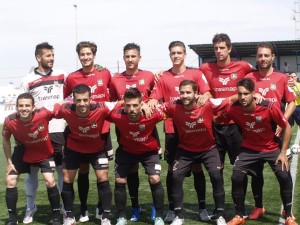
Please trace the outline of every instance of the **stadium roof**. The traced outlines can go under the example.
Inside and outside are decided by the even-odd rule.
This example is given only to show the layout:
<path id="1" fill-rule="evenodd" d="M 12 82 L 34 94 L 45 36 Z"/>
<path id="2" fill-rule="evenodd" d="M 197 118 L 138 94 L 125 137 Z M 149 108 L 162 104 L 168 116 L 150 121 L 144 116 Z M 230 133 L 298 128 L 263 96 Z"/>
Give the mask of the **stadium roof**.
<path id="1" fill-rule="evenodd" d="M 275 55 L 278 56 L 283 56 L 300 55 L 300 40 L 289 40 L 287 41 L 269 41 L 273 46 L 275 51 Z M 255 56 L 256 52 L 256 47 L 260 42 L 234 42 L 236 43 L 232 43 L 232 46 L 231 57 L 238 58 L 247 57 L 251 57 Z M 210 58 L 215 58 L 214 50 L 213 48 L 213 44 L 191 44 L 193 45 L 189 45 L 189 46 L 197 55 L 203 59 Z"/>

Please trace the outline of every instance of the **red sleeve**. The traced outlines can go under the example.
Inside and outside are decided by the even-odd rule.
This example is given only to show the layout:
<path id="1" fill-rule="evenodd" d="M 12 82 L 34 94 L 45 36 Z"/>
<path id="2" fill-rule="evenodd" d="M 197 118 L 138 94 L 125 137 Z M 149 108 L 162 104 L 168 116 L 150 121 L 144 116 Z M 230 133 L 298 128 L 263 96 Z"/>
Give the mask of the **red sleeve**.
<path id="1" fill-rule="evenodd" d="M 200 71 L 200 75 L 197 80 L 198 80 L 197 84 L 200 94 L 203 94 L 210 91 L 210 88 L 206 79 L 205 75 Z"/>
<path id="2" fill-rule="evenodd" d="M 7 139 L 8 139 L 10 138 L 12 134 L 9 124 L 9 118 L 7 117 L 6 116 L 2 130 L 2 136 Z"/>
<path id="3" fill-rule="evenodd" d="M 68 76 L 64 84 L 63 92 L 64 94 L 64 98 L 65 98 L 69 97 L 72 93 L 72 88 L 71 88 L 69 76 Z"/>
<path id="4" fill-rule="evenodd" d="M 278 126 L 282 128 L 286 127 L 286 126 L 288 122 L 281 111 L 280 107 L 278 103 L 274 103 L 269 109 L 271 116 L 273 120 Z"/>
<path id="5" fill-rule="evenodd" d="M 158 80 L 158 81 L 154 86 L 150 96 L 150 99 L 154 99 L 158 100 L 158 101 L 163 99 L 162 88 L 162 84 L 161 80 Z"/>
<path id="6" fill-rule="evenodd" d="M 110 100 L 113 101 L 117 101 L 118 99 L 117 93 L 114 81 L 113 79 L 112 81 L 109 88 Z"/>

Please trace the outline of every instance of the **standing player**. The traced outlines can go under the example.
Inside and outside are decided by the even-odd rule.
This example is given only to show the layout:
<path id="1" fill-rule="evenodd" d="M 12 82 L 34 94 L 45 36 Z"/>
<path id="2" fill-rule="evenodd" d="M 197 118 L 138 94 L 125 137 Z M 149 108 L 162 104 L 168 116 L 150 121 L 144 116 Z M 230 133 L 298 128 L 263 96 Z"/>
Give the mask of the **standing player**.
<path id="1" fill-rule="evenodd" d="M 182 80 L 188 79 L 192 80 L 196 83 L 199 90 L 202 95 L 199 99 L 202 104 L 210 97 L 209 89 L 204 76 L 199 70 L 195 69 L 187 68 L 184 63 L 186 56 L 186 49 L 184 43 L 180 41 L 172 41 L 169 46 L 170 56 L 173 66 L 170 70 L 164 72 L 162 76 L 155 85 L 150 97 L 150 99 L 148 103 L 151 108 L 156 107 L 157 103 L 162 100 L 166 102 L 173 101 L 179 98 L 179 85 Z M 164 127 L 166 135 L 165 157 L 168 164 L 168 172 L 166 182 L 169 205 L 169 209 L 164 222 L 172 222 L 175 218 L 172 196 L 172 167 L 177 146 L 177 136 L 173 126 L 173 122 L 171 118 L 168 118 L 165 122 Z M 210 219 L 205 208 L 205 178 L 201 166 L 197 165 L 194 165 L 192 170 L 194 175 L 194 184 L 198 197 L 200 212 L 200 216 L 201 220 L 208 220 Z"/>
<path id="2" fill-rule="evenodd" d="M 273 67 L 272 68 L 272 63 L 275 57 L 272 45 L 269 43 L 260 43 L 257 47 L 256 59 L 258 67 L 258 71 L 250 73 L 245 77 L 252 79 L 255 84 L 255 92 L 260 94 L 265 100 L 272 102 L 278 102 L 281 106 L 281 108 L 284 113 L 285 118 L 289 119 L 294 111 L 295 109 L 295 104 L 294 100 L 296 99 L 295 95 L 292 89 L 288 87 L 288 79 L 285 74 L 275 71 Z M 263 192 L 262 188 L 264 183 L 264 179 L 259 180 L 261 183 L 256 182 L 256 185 L 252 185 L 252 189 L 254 194 L 255 204 L 254 208 L 249 216 L 249 219 L 257 219 L 261 215 L 265 213 L 265 210 L 263 206 Z M 281 137 L 281 129 L 279 126 L 276 132 L 277 137 Z M 263 164 L 261 164 L 261 170 L 259 171 L 263 171 Z"/>
<path id="3" fill-rule="evenodd" d="M 111 81 L 110 88 L 110 97 L 111 101 L 123 100 L 125 92 L 131 87 L 135 87 L 141 92 L 142 96 L 142 101 L 147 102 L 150 94 L 153 88 L 155 79 L 153 73 L 149 71 L 141 70 L 138 68 L 139 62 L 141 59 L 140 50 L 140 46 L 134 43 L 130 43 L 124 46 L 123 53 L 123 58 L 127 69 L 123 73 L 114 75 Z M 138 196 L 139 182 L 138 167 L 137 163 L 133 168 L 130 174 L 128 174 L 127 180 L 128 188 L 132 205 L 132 216 L 130 220 L 134 222 L 138 221 L 140 217 L 141 209 L 139 205 Z M 152 206 L 151 219 L 154 220 L 155 218 L 155 207 Z M 155 137 L 159 144 L 160 147 L 160 144 L 157 130 L 155 128 L 154 133 Z"/>
<path id="4" fill-rule="evenodd" d="M 217 225 L 226 225 L 226 222 L 223 216 L 225 200 L 224 186 L 221 175 L 221 163 L 215 143 L 212 126 L 213 116 L 215 110 L 220 109 L 228 104 L 228 99 L 223 102 L 219 101 L 208 101 L 201 107 L 198 106 L 196 101 L 197 93 L 197 87 L 194 81 L 188 80 L 184 80 L 179 84 L 180 100 L 165 104 L 163 111 L 172 118 L 177 131 L 178 131 L 178 149 L 176 153 L 173 168 L 173 198 L 176 218 L 170 225 L 181 225 L 184 223 L 183 210 L 183 182 L 186 175 L 190 172 L 193 163 L 203 163 L 209 174 L 213 189 L 213 197 L 215 202 Z"/>
<path id="5" fill-rule="evenodd" d="M 53 113 L 45 109 L 41 109 L 35 110 L 34 99 L 30 93 L 23 93 L 18 96 L 16 104 L 16 108 L 17 112 L 10 115 L 5 119 L 2 133 L 3 139 L 3 147 L 7 161 L 6 176 L 6 202 L 9 215 L 9 220 L 7 225 L 18 225 L 16 208 L 18 196 L 17 183 L 19 175 L 30 170 L 24 171 L 23 163 L 27 163 L 33 167 L 40 168 L 46 185 L 48 197 L 53 214 L 52 225 L 60 225 L 60 198 L 59 191 L 55 183 L 54 175 L 55 167 L 55 162 L 53 158 L 53 149 L 49 135 L 48 130 L 49 121 L 53 118 Z M 13 156 L 11 156 L 11 144 L 10 140 L 12 134 L 17 142 Z M 19 157 L 19 161 L 15 160 Z"/>
<path id="6" fill-rule="evenodd" d="M 53 47 L 46 42 L 37 45 L 35 51 L 35 56 L 39 66 L 36 68 L 22 80 L 21 87 L 23 91 L 31 93 L 35 100 L 36 107 L 40 108 L 44 107 L 52 112 L 55 103 L 63 102 L 63 87 L 65 79 L 67 75 L 66 73 L 60 70 L 53 69 L 54 55 Z M 62 152 L 64 144 L 64 139 L 63 132 L 65 127 L 63 119 L 52 119 L 49 123 L 49 134 L 52 145 L 54 149 L 54 158 L 58 175 L 58 186 L 61 191 L 62 189 L 63 180 L 62 169 Z M 33 216 L 37 209 L 35 202 L 36 194 L 38 186 L 38 175 L 39 167 L 31 167 L 31 173 L 26 176 L 25 182 L 25 186 L 27 202 L 27 207 L 23 223 L 26 224 L 33 222 Z"/>
<path id="7" fill-rule="evenodd" d="M 101 221 L 101 225 L 110 225 L 110 220 L 108 219 L 111 208 L 112 193 L 108 177 L 108 160 L 105 149 L 105 140 L 101 136 L 102 127 L 109 112 L 109 110 L 104 103 L 98 103 L 92 104 L 91 90 L 87 85 L 79 84 L 73 90 L 73 104 L 69 103 L 64 104 L 59 108 L 55 108 L 55 118 L 64 118 L 68 125 L 70 131 L 66 140 L 66 147 L 64 153 L 63 168 L 64 180 L 62 193 L 62 197 L 67 217 L 65 220 L 64 225 L 72 225 L 76 223 L 73 212 L 74 193 L 73 184 L 77 171 L 81 163 L 90 163 L 94 168 L 97 179 L 97 186 L 99 198 L 101 198 L 103 210 Z"/>
<path id="8" fill-rule="evenodd" d="M 206 78 L 212 94 L 213 98 L 226 98 L 231 96 L 237 93 L 236 85 L 239 80 L 244 77 L 253 70 L 252 66 L 246 62 L 242 61 L 231 61 L 230 55 L 232 48 L 231 41 L 228 35 L 223 33 L 215 34 L 212 41 L 216 58 L 216 62 L 202 64 L 200 68 Z M 217 148 L 219 152 L 222 165 L 222 175 L 223 173 L 226 152 L 228 153 L 229 159 L 231 164 L 233 164 L 239 151 L 241 140 L 242 142 L 242 137 L 238 127 L 234 122 L 235 121 L 231 121 L 227 124 L 222 123 L 220 124 L 216 124 L 213 126 L 216 143 Z M 245 182 L 245 190 L 247 186 L 247 179 Z"/>
<path id="9" fill-rule="evenodd" d="M 117 107 L 110 113 L 109 120 L 115 124 L 120 133 L 119 140 L 119 146 L 116 152 L 115 167 L 115 202 L 119 217 L 118 220 L 117 225 L 123 225 L 127 224 L 126 215 L 126 191 L 125 186 L 127 181 L 127 177 L 131 170 L 132 166 L 140 162 L 143 166 L 148 177 L 155 209 L 156 209 L 156 215 L 154 221 L 154 225 L 164 225 L 163 216 L 164 194 L 163 187 L 160 180 L 160 175 L 161 167 L 158 153 L 159 147 L 157 140 L 153 136 L 153 130 L 158 122 L 162 121 L 164 117 L 162 111 L 154 110 L 154 112 L 150 118 L 146 118 L 141 112 L 142 104 L 142 93 L 136 88 L 129 88 L 124 95 L 124 107 Z"/>
<path id="10" fill-rule="evenodd" d="M 111 75 L 109 71 L 105 69 L 100 71 L 95 68 L 94 61 L 96 56 L 97 50 L 97 45 L 92 42 L 83 41 L 77 44 L 76 51 L 80 61 L 82 65 L 82 68 L 72 73 L 67 77 L 64 88 L 64 98 L 68 97 L 72 92 L 72 90 L 76 85 L 80 84 L 84 84 L 88 85 L 91 89 L 91 94 L 92 100 L 97 102 L 104 101 L 109 101 L 109 95 L 108 90 L 110 83 L 111 79 Z M 85 222 L 89 221 L 88 211 L 87 204 L 87 200 L 89 188 L 89 164 L 82 164 L 80 168 L 77 181 L 79 193 L 81 217 L 79 220 L 81 222 Z M 106 139 L 106 145 L 105 147 L 108 154 L 111 155 L 113 151 L 112 148 L 111 140 L 109 131 L 110 125 L 106 120 L 102 130 L 101 138 Z M 98 205 L 96 209 L 96 218 L 101 220 L 101 213 L 102 209 L 100 199 Z"/>
<path id="11" fill-rule="evenodd" d="M 265 101 L 259 104 L 255 104 L 254 95 L 255 89 L 254 82 L 248 78 L 244 78 L 239 81 L 237 85 L 239 102 L 234 104 L 227 108 L 224 117 L 228 119 L 232 119 L 242 128 L 243 139 L 240 152 L 235 162 L 232 177 L 232 195 L 236 210 L 236 215 L 231 221 L 226 224 L 231 225 L 237 225 L 246 223 L 243 217 L 245 194 L 243 187 L 244 180 L 248 174 L 255 176 L 258 170 L 262 169 L 259 164 L 268 162 L 276 176 L 280 186 L 280 192 L 285 212 L 285 225 L 297 225 L 291 213 L 292 201 L 292 187 L 293 189 L 292 179 L 289 170 L 289 165 L 286 153 L 291 135 L 291 128 L 281 111 L 279 104 L 275 102 Z M 276 125 L 282 127 L 283 139 L 281 148 L 275 139 Z"/>

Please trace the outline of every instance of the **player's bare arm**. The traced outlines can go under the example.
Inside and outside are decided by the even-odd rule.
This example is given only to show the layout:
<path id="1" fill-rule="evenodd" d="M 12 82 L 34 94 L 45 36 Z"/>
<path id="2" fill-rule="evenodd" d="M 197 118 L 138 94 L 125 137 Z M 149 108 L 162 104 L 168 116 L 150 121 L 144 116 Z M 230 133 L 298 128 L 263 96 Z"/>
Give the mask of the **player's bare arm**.
<path id="1" fill-rule="evenodd" d="M 286 127 L 282 129 L 283 131 L 283 138 L 282 147 L 279 155 L 276 161 L 276 165 L 280 161 L 282 165 L 282 171 L 287 170 L 287 171 L 289 170 L 289 166 L 288 159 L 286 155 L 286 153 L 289 143 L 291 136 L 291 127 L 288 122 Z"/>
<path id="2" fill-rule="evenodd" d="M 10 139 L 8 139 L 4 137 L 3 138 L 3 147 L 5 155 L 7 160 L 6 175 L 7 175 L 12 171 L 13 171 L 17 172 L 14 165 L 13 164 L 11 158 L 11 144 Z"/>

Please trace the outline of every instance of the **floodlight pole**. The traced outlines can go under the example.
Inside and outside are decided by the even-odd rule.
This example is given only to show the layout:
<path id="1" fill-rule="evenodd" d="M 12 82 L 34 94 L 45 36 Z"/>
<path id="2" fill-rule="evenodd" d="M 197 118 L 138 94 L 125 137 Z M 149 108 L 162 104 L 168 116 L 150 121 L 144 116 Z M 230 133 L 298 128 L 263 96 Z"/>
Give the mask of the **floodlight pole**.
<path id="1" fill-rule="evenodd" d="M 77 36 L 77 4 L 72 5 L 74 6 L 75 12 L 75 45 L 79 44 L 78 43 Z M 76 54 L 76 69 L 78 69 L 78 58 Z"/>

